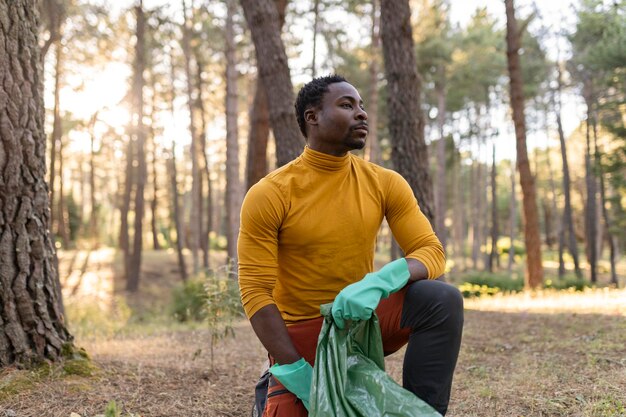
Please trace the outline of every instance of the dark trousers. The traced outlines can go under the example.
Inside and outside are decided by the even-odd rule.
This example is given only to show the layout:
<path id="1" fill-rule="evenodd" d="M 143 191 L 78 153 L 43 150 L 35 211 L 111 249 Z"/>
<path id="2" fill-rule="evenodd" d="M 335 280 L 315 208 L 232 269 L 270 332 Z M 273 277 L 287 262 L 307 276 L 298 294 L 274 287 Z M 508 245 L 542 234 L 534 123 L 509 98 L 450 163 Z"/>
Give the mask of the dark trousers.
<path id="1" fill-rule="evenodd" d="M 402 312 L 401 328 L 411 328 L 403 366 L 403 386 L 431 405 L 443 415 L 447 412 L 453 375 L 459 352 L 461 342 L 463 322 L 463 300 L 459 291 L 451 285 L 438 281 L 419 281 L 409 285 L 406 289 Z"/>
<path id="2" fill-rule="evenodd" d="M 381 301 L 376 311 L 379 318 L 385 355 L 392 354 L 407 344 L 403 367 L 403 386 L 431 405 L 444 416 L 447 410 L 453 375 L 460 347 L 463 322 L 463 300 L 459 291 L 454 287 L 441 281 L 431 280 L 424 280 L 409 284 L 400 291 Z M 271 378 L 267 404 L 263 417 L 297 417 L 308 415 L 304 406 L 275 379 Z M 323 322 L 323 317 L 289 326 L 288 330 L 293 343 L 300 354 L 313 365 L 318 336 Z"/>

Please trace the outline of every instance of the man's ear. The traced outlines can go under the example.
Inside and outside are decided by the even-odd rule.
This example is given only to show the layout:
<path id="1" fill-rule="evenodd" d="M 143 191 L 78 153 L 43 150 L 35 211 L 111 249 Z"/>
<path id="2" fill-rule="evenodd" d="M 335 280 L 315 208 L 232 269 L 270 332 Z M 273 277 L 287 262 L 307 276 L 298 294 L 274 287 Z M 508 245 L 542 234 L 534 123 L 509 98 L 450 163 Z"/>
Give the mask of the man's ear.
<path id="1" fill-rule="evenodd" d="M 304 113 L 304 119 L 307 124 L 316 125 L 318 124 L 318 113 L 317 115 L 318 109 L 316 108 L 308 108 Z"/>

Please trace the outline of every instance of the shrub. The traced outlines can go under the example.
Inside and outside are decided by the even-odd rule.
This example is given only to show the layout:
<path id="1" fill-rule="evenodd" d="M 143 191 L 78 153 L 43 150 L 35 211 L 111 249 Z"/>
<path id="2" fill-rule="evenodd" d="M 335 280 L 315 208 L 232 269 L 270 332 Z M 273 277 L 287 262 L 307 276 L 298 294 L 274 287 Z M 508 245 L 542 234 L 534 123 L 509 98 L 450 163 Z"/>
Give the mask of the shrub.
<path id="1" fill-rule="evenodd" d="M 579 278 L 573 275 L 567 275 L 561 279 L 551 280 L 553 279 L 546 279 L 544 283 L 545 288 L 550 288 L 559 290 L 572 289 L 576 291 L 582 291 L 586 288 L 592 287 L 592 284 L 588 281 L 582 278 Z"/>
<path id="2" fill-rule="evenodd" d="M 194 278 L 176 286 L 173 290 L 171 308 L 172 315 L 181 322 L 194 321 L 201 321 L 205 319 L 207 315 L 206 307 L 207 295 L 204 284 L 204 279 L 198 278 Z"/>
<path id="3" fill-rule="evenodd" d="M 464 282 L 470 284 L 496 289 L 496 292 L 502 291 L 509 292 L 517 292 L 522 291 L 524 287 L 524 283 L 522 279 L 517 279 L 513 278 L 508 274 L 499 273 L 497 274 L 490 273 L 484 272 L 486 273 L 476 273 L 465 277 Z"/>

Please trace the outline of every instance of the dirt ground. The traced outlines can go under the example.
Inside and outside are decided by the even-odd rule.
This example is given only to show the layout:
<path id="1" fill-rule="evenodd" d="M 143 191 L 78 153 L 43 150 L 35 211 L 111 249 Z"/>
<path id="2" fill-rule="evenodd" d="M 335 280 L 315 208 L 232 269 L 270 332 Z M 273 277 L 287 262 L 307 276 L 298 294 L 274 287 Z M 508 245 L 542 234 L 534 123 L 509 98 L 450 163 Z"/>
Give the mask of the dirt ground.
<path id="1" fill-rule="evenodd" d="M 526 297 L 526 305 L 513 297 L 496 303 L 471 301 L 466 304 L 464 337 L 456 374 L 448 416 L 578 416 L 601 417 L 626 416 L 626 290 L 614 290 L 602 293 L 564 295 L 561 303 L 565 308 L 546 307 L 545 296 L 535 296 L 535 304 Z M 95 369 L 91 376 L 67 375 L 59 370 L 43 377 L 34 377 L 32 372 L 9 369 L 0 372 L 0 417 L 92 417 L 103 413 L 108 404 L 114 400 L 122 416 L 166 417 L 189 416 L 250 416 L 254 385 L 264 363 L 265 354 L 247 322 L 243 320 L 235 324 L 235 338 L 220 340 L 214 353 L 214 365 L 211 369 L 210 334 L 207 328 L 165 324 L 146 316 L 144 326 L 121 326 L 98 333 L 89 331 L 90 322 L 76 323 L 77 344 L 85 348 L 92 358 Z M 85 263 L 86 254 L 75 253 L 62 256 L 61 267 L 67 305 L 90 299 L 92 303 L 110 303 L 122 294 L 116 279 L 115 253 L 92 253 Z M 164 294 L 176 281 L 174 264 L 162 254 L 148 253 L 141 300 L 128 300 L 128 309 L 160 310 L 163 306 L 155 303 L 157 294 Z M 403 351 L 386 358 L 387 370 L 397 381 L 400 377 Z M 594 308 L 576 309 L 595 297 Z M 578 302 L 567 301 L 578 296 Z"/>

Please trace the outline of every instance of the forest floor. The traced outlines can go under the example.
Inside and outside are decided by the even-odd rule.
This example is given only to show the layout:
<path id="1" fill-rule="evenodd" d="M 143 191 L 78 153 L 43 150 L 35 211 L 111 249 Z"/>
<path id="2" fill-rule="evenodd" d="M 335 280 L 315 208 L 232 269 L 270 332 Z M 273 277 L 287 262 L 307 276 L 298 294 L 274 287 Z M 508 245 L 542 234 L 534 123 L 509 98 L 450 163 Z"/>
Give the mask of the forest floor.
<path id="1" fill-rule="evenodd" d="M 223 339 L 217 343 L 212 362 L 210 348 L 211 333 L 205 324 L 178 324 L 166 316 L 171 289 L 179 281 L 174 252 L 149 252 L 145 254 L 140 296 L 125 296 L 119 270 L 120 256 L 111 248 L 94 251 L 71 251 L 59 253 L 60 269 L 68 318 L 77 345 L 85 348 L 93 362 L 84 372 L 68 372 L 57 364 L 45 372 L 11 369 L 0 370 L 0 417 L 83 417 L 106 416 L 138 417 L 249 416 L 254 386 L 265 360 L 265 353 L 245 319 L 235 323 L 235 337 Z M 578 416 L 601 417 L 626 416 L 626 290 L 599 289 L 582 293 L 563 292 L 527 293 L 466 301 L 464 336 L 453 388 L 448 416 Z M 400 380 L 403 351 L 386 359 L 387 370 L 396 380 Z"/>

